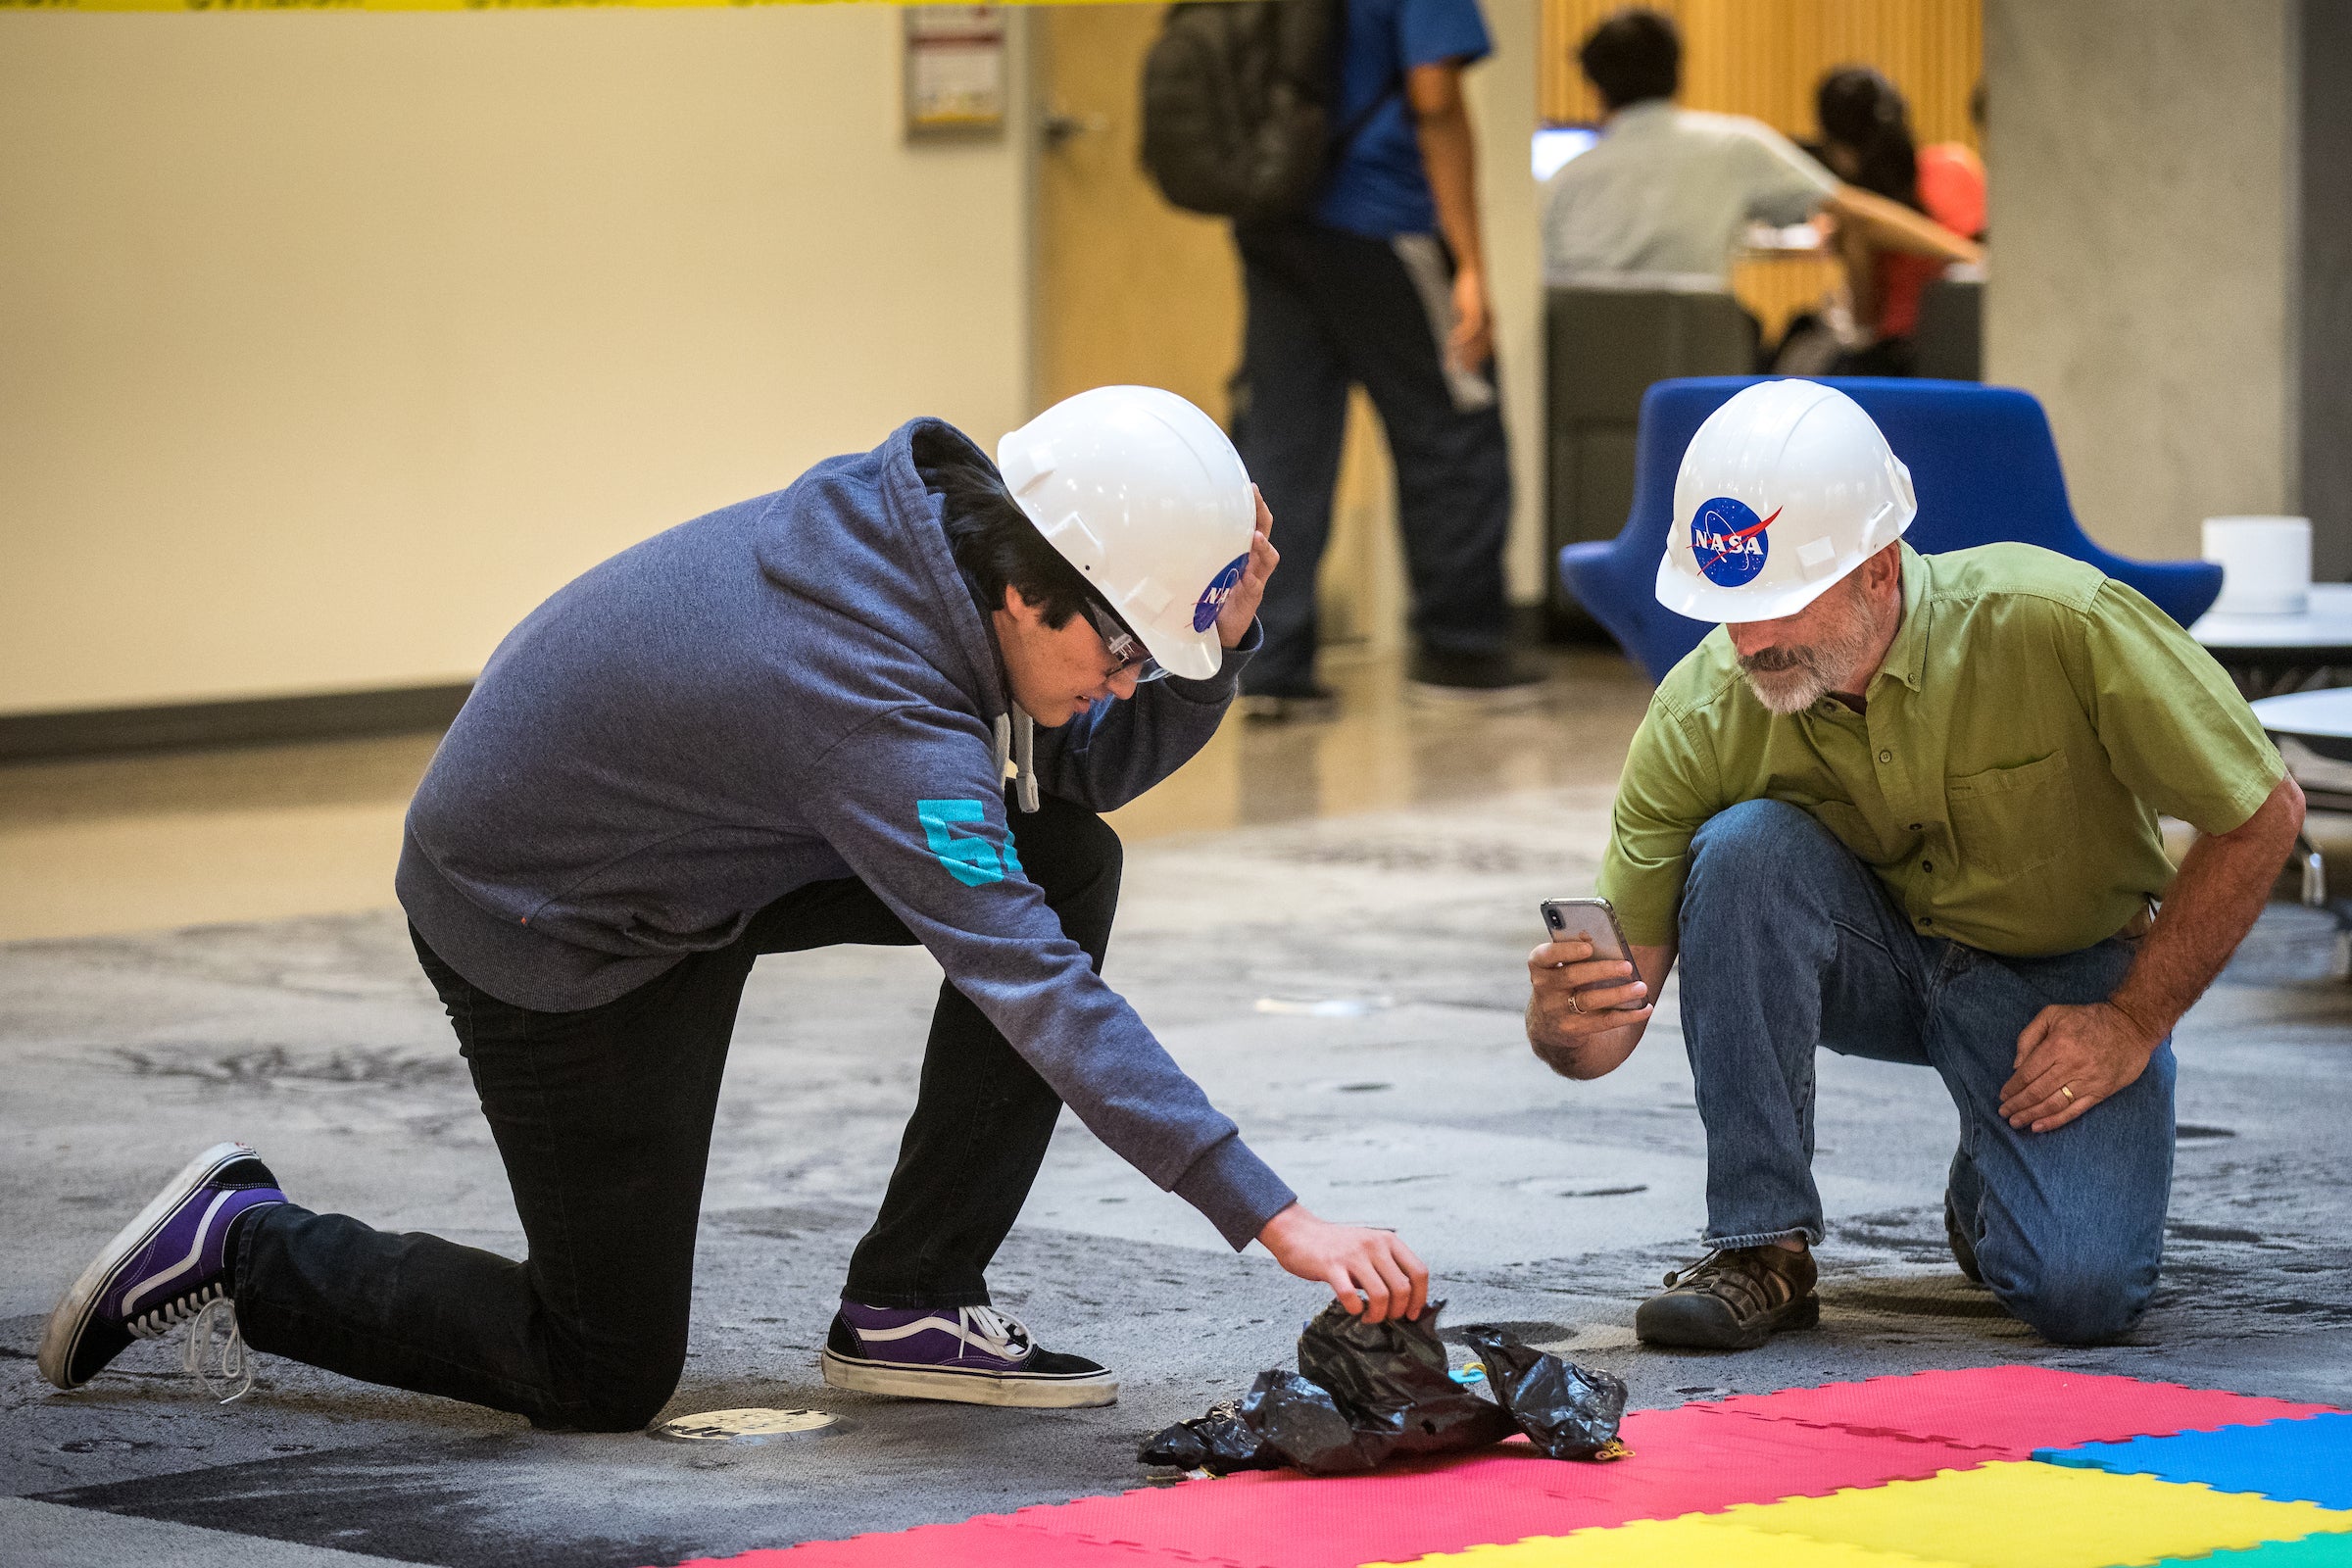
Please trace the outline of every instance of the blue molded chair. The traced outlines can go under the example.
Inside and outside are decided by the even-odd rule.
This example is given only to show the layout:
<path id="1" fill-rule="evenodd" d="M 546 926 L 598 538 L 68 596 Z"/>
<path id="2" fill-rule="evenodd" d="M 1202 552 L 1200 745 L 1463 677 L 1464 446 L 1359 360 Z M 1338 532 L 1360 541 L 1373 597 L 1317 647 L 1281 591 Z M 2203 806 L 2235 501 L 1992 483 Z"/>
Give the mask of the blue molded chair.
<path id="1" fill-rule="evenodd" d="M 1920 511 L 1905 538 L 1924 554 L 2005 541 L 2032 543 L 2085 562 L 2141 592 L 2184 626 L 2203 614 L 2221 591 L 2222 568 L 2205 562 L 2145 563 L 2122 558 L 2100 548 L 2084 534 L 2071 512 L 2054 441 L 2039 402 L 2024 391 L 1964 382 L 1887 378 L 1823 378 L 1850 396 L 1872 416 L 1913 475 Z M 1759 377 L 1709 377 L 1660 380 L 1643 395 L 1639 423 L 1636 485 L 1630 517 L 1616 540 L 1570 544 L 1559 553 L 1559 568 L 1564 586 L 1656 681 L 1696 645 L 1711 625 L 1668 612 L 1654 599 L 1654 580 L 1671 522 L 1674 483 L 1685 450 L 1700 423 L 1731 396 Z"/>

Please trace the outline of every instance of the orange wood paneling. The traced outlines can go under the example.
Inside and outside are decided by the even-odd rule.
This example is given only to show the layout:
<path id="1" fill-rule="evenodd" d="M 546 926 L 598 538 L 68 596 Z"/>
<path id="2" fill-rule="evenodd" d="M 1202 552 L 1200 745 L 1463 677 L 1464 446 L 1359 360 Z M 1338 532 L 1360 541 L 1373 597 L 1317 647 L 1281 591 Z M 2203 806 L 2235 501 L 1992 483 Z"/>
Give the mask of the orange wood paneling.
<path id="1" fill-rule="evenodd" d="M 1959 141 L 1978 144 L 1967 107 L 1982 71 L 1982 0 L 1652 0 L 1656 8 L 1676 17 L 1685 36 L 1684 84 L 1679 101 L 1688 107 L 1753 117 L 1799 141 L 1814 139 L 1813 94 L 1820 77 L 1835 66 L 1868 64 L 1885 73 L 1906 95 L 1918 142 Z M 1576 63 L 1575 51 L 1593 25 L 1623 6 L 1625 0 L 1544 0 L 1540 103 L 1547 123 L 1596 122 L 1603 110 Z M 1774 258 L 1744 262 L 1734 270 L 1734 290 L 1775 337 L 1791 315 L 1810 306 L 1837 283 L 1838 270 L 1827 259 Z"/>

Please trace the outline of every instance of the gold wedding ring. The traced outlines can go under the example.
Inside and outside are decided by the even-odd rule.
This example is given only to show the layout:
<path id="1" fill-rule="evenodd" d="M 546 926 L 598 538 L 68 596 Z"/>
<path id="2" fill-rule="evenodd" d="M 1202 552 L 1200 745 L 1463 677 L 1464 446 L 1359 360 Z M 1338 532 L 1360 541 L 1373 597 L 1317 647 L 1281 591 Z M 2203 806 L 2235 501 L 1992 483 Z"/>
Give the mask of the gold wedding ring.
<path id="1" fill-rule="evenodd" d="M 2071 1086 L 2066 1085 L 2062 1085 L 2059 1091 L 2064 1098 L 2071 1102 L 2076 1098 Z"/>
<path id="2" fill-rule="evenodd" d="M 1581 1015 L 1585 1011 L 1576 993 L 1572 992 L 1570 996 L 1569 1001 L 1572 1012 Z"/>

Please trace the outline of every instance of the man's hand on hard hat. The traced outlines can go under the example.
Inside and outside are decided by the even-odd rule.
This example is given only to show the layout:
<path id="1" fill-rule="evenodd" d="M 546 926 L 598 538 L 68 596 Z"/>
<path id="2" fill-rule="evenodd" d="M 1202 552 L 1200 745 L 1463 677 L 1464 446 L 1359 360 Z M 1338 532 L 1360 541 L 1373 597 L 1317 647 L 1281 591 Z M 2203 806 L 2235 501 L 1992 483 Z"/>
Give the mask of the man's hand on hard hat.
<path id="1" fill-rule="evenodd" d="M 1653 992 L 1639 976 L 1656 975 L 1661 986 L 1675 959 L 1674 946 L 1633 947 L 1632 961 L 1595 956 L 1593 945 L 1581 937 L 1541 945 L 1529 955 L 1531 997 L 1525 1023 L 1534 1054 L 1562 1077 L 1594 1079 L 1620 1066 L 1638 1045 L 1654 1010 Z"/>
<path id="2" fill-rule="evenodd" d="M 1375 1324 L 1393 1317 L 1417 1318 L 1428 1299 L 1428 1269 L 1394 1232 L 1370 1227 L 1336 1224 L 1320 1219 L 1295 1200 L 1267 1222 L 1256 1237 L 1284 1269 L 1295 1276 L 1328 1285 L 1344 1309 Z"/>
<path id="3" fill-rule="evenodd" d="M 1216 618 L 1220 645 L 1228 650 L 1238 647 L 1246 639 L 1262 601 L 1267 581 L 1279 563 L 1279 555 L 1270 540 L 1272 515 L 1256 486 L 1251 486 L 1255 510 L 1255 525 L 1242 581 L 1228 593 Z"/>

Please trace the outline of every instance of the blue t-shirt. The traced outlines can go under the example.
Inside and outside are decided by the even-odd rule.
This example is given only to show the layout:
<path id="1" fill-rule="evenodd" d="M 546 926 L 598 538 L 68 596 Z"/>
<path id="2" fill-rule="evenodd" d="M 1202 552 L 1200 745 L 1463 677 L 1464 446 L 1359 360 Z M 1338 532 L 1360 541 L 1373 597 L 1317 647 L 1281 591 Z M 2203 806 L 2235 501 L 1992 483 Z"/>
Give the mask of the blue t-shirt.
<path id="1" fill-rule="evenodd" d="M 1387 98 L 1341 152 L 1313 209 L 1313 219 L 1324 225 L 1374 238 L 1434 231 L 1438 224 L 1417 136 L 1404 100 L 1403 74 L 1413 68 L 1449 61 L 1474 62 L 1491 53 L 1491 40 L 1476 0 L 1347 0 L 1334 133 L 1354 122 L 1378 99 Z"/>

